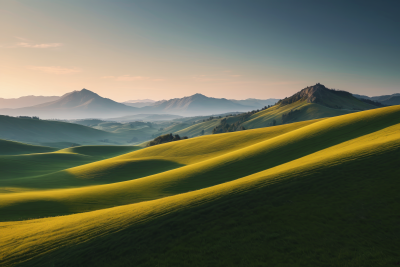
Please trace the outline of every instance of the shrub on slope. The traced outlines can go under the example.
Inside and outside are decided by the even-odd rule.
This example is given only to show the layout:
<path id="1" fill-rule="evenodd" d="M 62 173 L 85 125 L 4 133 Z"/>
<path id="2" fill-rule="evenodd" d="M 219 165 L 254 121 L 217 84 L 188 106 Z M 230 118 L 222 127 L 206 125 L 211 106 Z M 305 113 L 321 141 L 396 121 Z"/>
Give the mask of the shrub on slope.
<path id="1" fill-rule="evenodd" d="M 155 139 L 149 142 L 147 146 L 152 146 L 164 143 L 168 143 L 169 142 L 181 140 L 181 137 L 178 135 L 174 135 L 171 133 L 169 134 L 167 134 L 156 137 Z M 187 139 L 187 137 L 183 137 L 182 139 Z"/>

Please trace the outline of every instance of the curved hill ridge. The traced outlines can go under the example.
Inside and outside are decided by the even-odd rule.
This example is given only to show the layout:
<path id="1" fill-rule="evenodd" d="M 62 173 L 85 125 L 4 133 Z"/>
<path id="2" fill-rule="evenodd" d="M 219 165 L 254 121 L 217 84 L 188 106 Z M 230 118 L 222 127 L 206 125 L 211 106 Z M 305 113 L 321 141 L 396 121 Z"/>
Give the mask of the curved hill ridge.
<path id="1" fill-rule="evenodd" d="M 353 139 L 376 132 L 400 122 L 400 106 L 373 110 L 336 117 L 319 121 L 289 125 L 225 134 L 207 136 L 164 144 L 130 153 L 121 156 L 68 169 L 61 174 L 44 178 L 50 181 L 56 181 L 57 177 L 64 182 L 69 180 L 76 185 L 75 179 L 93 179 L 93 181 L 103 180 L 111 183 L 113 178 L 116 183 L 70 189 L 60 189 L 12 194 L 0 195 L 0 211 L 6 209 L 12 218 L 19 213 L 17 209 L 23 209 L 27 206 L 38 207 L 22 215 L 31 218 L 40 215 L 51 216 L 76 212 L 81 212 L 150 200 L 182 193 L 199 189 L 230 181 L 290 162 Z M 144 172 L 141 168 L 147 169 L 147 163 L 153 163 L 157 172 L 157 161 L 163 161 L 161 172 L 147 177 L 139 176 Z M 244 146 L 239 145 L 231 151 L 228 145 L 234 143 L 235 136 L 244 140 Z M 44 210 L 38 209 L 43 201 L 49 202 L 48 208 Z M 204 156 L 203 143 L 206 149 L 214 152 Z M 8 208 L 14 206 L 12 213 Z M 261 139 L 253 140 L 256 135 Z M 134 174 L 136 169 L 139 175 Z M 252 140 L 246 144 L 247 139 Z M 18 203 L 19 208 L 14 207 Z"/>
<path id="2" fill-rule="evenodd" d="M 247 132 L 246 136 L 236 134 L 228 135 L 213 136 L 207 136 L 191 139 L 188 146 L 187 142 L 178 142 L 165 144 L 147 148 L 145 153 L 129 153 L 123 156 L 96 162 L 92 164 L 84 164 L 94 159 L 89 158 L 85 158 L 86 162 L 82 162 L 82 166 L 75 168 L 71 168 L 54 173 L 50 173 L 30 179 L 24 178 L 32 175 L 24 175 L 14 169 L 6 173 L 4 178 L 11 177 L 20 177 L 23 179 L 9 179 L 2 183 L 4 192 L 18 192 L 18 187 L 23 185 L 20 191 L 24 191 L 38 189 L 51 189 L 63 187 L 79 187 L 102 183 L 112 183 L 140 178 L 150 175 L 159 173 L 212 158 L 262 141 L 312 123 L 314 121 L 309 121 L 273 128 L 275 129 L 260 129 Z M 51 159 L 55 160 L 65 153 L 73 155 L 72 159 L 86 155 L 91 155 L 96 151 L 101 155 L 105 155 L 112 147 L 106 146 L 82 146 L 56 151 L 61 155 L 57 155 Z M 113 147 L 120 148 L 118 151 L 129 149 L 138 149 L 138 147 Z M 36 160 L 39 156 L 30 156 Z"/>
<path id="3" fill-rule="evenodd" d="M 99 195 L 90 199 L 83 196 L 72 201 L 82 204 L 104 200 L 112 187 L 120 186 L 119 197 L 130 199 L 133 195 L 126 195 L 133 190 L 144 193 L 146 180 L 152 180 L 146 191 L 155 200 L 66 216 L 24 221 L 0 223 L 2 231 L 2 256 L 0 263 L 6 266 L 18 265 L 25 266 L 99 266 L 114 265 L 155 266 L 159 265 L 202 266 L 218 265 L 233 266 L 255 266 L 265 262 L 290 266 L 312 265 L 345 266 L 393 265 L 398 259 L 398 218 L 393 215 L 393 210 L 400 208 L 397 190 L 399 185 L 398 172 L 393 166 L 400 156 L 400 107 L 394 106 L 321 120 L 236 150 L 174 170 L 131 181 L 107 185 Z M 58 190 L 42 199 L 52 197 L 61 209 L 67 202 L 67 193 L 65 199 L 58 197 L 64 190 Z M 6 194 L 16 200 L 10 207 L 18 210 L 27 193 Z M 126 159 L 135 154 L 150 155 L 157 152 L 147 148 L 112 159 Z M 253 172 L 234 177 L 240 169 L 231 168 L 243 164 Z M 158 147 L 158 152 L 171 153 L 174 144 L 163 144 Z M 236 135 L 246 136 L 246 131 L 212 136 L 216 139 Z M 207 172 L 207 167 L 214 176 L 204 175 L 193 181 L 199 171 Z M 171 154 L 179 158 L 187 154 L 181 148 Z M 175 177 L 179 169 L 183 169 L 181 178 Z M 1 203 L 9 205 L 3 195 Z M 32 199 L 31 206 L 41 201 Z M 156 177 L 160 175 L 164 177 L 155 183 Z M 186 191 L 179 191 L 179 182 Z M 212 181 L 207 188 L 204 180 Z M 257 158 L 260 163 L 251 165 Z M 127 183 L 137 183 L 128 188 Z M 183 144 L 191 139 L 175 143 Z M 92 192 L 94 188 L 90 188 L 85 194 Z M 113 204 L 124 204 L 117 200 Z M 277 129 L 285 126 L 271 127 Z"/>

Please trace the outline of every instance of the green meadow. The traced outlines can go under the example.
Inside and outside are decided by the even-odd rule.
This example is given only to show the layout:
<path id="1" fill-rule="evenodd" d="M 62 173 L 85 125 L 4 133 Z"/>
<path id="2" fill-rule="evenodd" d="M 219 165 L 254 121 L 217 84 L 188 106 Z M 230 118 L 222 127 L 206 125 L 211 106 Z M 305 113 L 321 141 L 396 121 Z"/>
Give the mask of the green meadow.
<path id="1" fill-rule="evenodd" d="M 283 107 L 278 105 L 252 115 L 244 124 L 247 130 L 235 132 L 200 136 L 150 147 L 90 145 L 60 149 L 1 140 L 0 170 L 0 266 L 279 266 L 395 266 L 400 264 L 400 195 L 397 190 L 400 186 L 400 105 L 361 111 L 343 108 L 335 109 L 312 103 L 296 102 Z M 205 124 L 212 131 L 219 118 L 177 130 L 181 135 L 198 135 Z M 292 109 L 301 110 L 289 122 L 275 126 L 265 127 Z M 97 133 L 103 134 L 100 130 L 90 129 Z"/>

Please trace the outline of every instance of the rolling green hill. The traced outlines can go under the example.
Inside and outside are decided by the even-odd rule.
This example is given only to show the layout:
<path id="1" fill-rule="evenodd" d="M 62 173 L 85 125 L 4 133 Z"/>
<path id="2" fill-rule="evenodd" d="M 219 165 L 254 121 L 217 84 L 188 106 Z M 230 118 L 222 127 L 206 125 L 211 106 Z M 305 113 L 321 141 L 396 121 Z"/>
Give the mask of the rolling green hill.
<path id="1" fill-rule="evenodd" d="M 0 262 L 3 266 L 260 266 L 392 266 L 399 261 L 400 242 L 399 219 L 395 211 L 400 208 L 399 185 L 397 162 L 400 155 L 400 106 L 393 106 L 338 116 L 257 129 L 199 137 L 154 146 L 114 157 L 114 152 L 105 151 L 106 159 L 46 174 L 51 186 L 47 188 L 38 188 L 32 177 L 26 179 L 28 188 L 18 191 L 19 183 L 11 184 L 16 178 L 7 178 L 10 187 L 16 188 L 14 192 L 0 193 L 0 207 L 2 236 Z M 100 154 L 101 150 L 82 147 L 58 152 L 90 156 Z M 83 181 L 88 183 L 70 185 L 65 181 Z M 88 185 L 92 180 L 98 185 Z"/>

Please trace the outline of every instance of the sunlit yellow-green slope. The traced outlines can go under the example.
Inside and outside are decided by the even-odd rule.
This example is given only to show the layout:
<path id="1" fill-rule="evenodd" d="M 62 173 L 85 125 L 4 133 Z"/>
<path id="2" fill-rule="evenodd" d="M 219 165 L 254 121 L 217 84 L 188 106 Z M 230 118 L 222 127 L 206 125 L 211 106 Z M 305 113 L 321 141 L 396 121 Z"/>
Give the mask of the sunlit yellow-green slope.
<path id="1" fill-rule="evenodd" d="M 115 158 L 108 160 L 99 161 L 93 164 L 84 165 L 80 167 L 54 173 L 55 171 L 97 160 L 103 157 L 109 158 L 113 156 L 138 149 L 138 147 L 106 146 L 84 146 L 65 149 L 55 152 L 58 154 L 38 154 L 22 157 L 19 161 L 13 158 L 14 168 L 6 168 L 10 158 L 4 158 L 4 166 L 8 174 L 3 178 L 31 176 L 35 173 L 28 170 L 31 170 L 49 175 L 36 176 L 32 179 L 13 179 L 1 184 L 3 188 L 12 187 L 14 193 L 21 185 L 24 191 L 28 189 L 76 187 L 102 183 L 116 182 L 138 178 L 165 171 L 214 157 L 262 141 L 315 122 L 316 121 L 308 121 L 294 124 L 248 132 L 241 134 L 210 136 L 188 140 L 184 142 L 178 142 L 147 148 L 144 153 L 130 153 L 125 156 Z M 78 158 L 80 163 L 71 164 L 68 158 Z M 15 168 L 19 164 L 25 168 Z M 46 157 L 53 161 L 46 162 Z"/>
<path id="2" fill-rule="evenodd" d="M 24 193 L 0 195 L 0 211 L 8 215 L 3 220 L 67 214 L 87 211 L 150 200 L 187 192 L 211 186 L 230 181 L 268 169 L 303 157 L 338 144 L 376 132 L 400 122 L 400 106 L 391 107 L 351 114 L 318 121 L 300 128 L 278 135 L 257 143 L 220 154 L 217 149 L 212 153 L 217 153 L 208 159 L 201 158 L 197 161 L 191 162 L 191 149 L 197 151 L 193 146 L 185 146 L 186 140 L 154 147 L 127 154 L 119 157 L 74 168 L 68 170 L 70 175 L 84 179 L 105 179 L 122 174 L 126 175 L 125 168 L 131 164 L 140 168 L 141 163 L 157 160 L 165 160 L 169 158 L 172 162 L 189 165 L 138 179 L 123 182 L 79 188 L 28 192 Z M 209 138 L 240 136 L 246 141 L 245 135 L 258 130 L 240 132 L 210 136 Z M 213 144 L 206 144 L 211 147 L 220 145 L 225 148 L 229 143 L 217 142 Z M 167 158 L 161 158 L 164 152 Z M 192 143 L 198 139 L 191 139 Z"/>
<path id="3" fill-rule="evenodd" d="M 62 188 L 86 186 L 96 184 L 115 182 L 143 177 L 176 168 L 220 155 L 224 153 L 250 145 L 305 126 L 313 123 L 316 121 L 310 121 L 266 129 L 260 129 L 239 134 L 209 136 L 151 147 L 146 149 L 146 153 L 139 153 L 135 152 L 122 156 L 85 165 L 63 171 L 40 176 L 17 179 L 9 179 L 1 182 L 3 192 L 22 192 L 37 189 Z M 19 219 L 71 213 L 135 202 L 143 200 L 143 196 L 135 194 L 139 189 L 132 190 L 125 184 L 116 183 L 111 188 L 101 187 L 90 187 L 75 191 L 71 189 L 41 192 L 37 191 L 27 195 L 15 195 L 7 197 L 0 196 L 0 207 L 8 216 L 0 219 Z M 71 149 L 61 150 L 60 156 L 74 151 L 89 154 L 86 150 L 96 148 L 97 147 L 79 147 Z M 159 193 L 153 194 L 150 188 L 143 191 L 146 200 L 160 197 Z M 145 188 L 155 186 L 150 179 L 144 183 Z M 217 183 L 217 180 L 204 181 L 206 185 Z M 77 210 L 71 206 L 71 202 L 82 207 Z M 178 191 L 187 190 L 185 186 L 181 188 L 178 183 Z M 82 154 L 72 154 L 72 156 L 82 156 Z M 164 179 L 164 175 L 156 179 Z M 188 171 L 184 169 L 183 175 Z M 191 145 L 185 145 L 186 141 Z M 112 201 L 108 201 L 117 195 Z M 194 184 L 196 190 L 198 185 Z M 69 203 L 63 204 L 65 200 Z"/>
<path id="4" fill-rule="evenodd" d="M 265 169 L 205 188 L 150 201 L 66 216 L 25 221 L 0 223 L 2 234 L 0 263 L 5 266 L 19 264 L 23 266 L 270 266 L 389 266 L 397 264 L 400 255 L 399 228 L 400 219 L 396 212 L 400 208 L 398 160 L 400 156 L 400 107 L 389 107 L 320 121 L 243 149 L 239 149 L 239 155 L 229 158 L 237 164 L 249 158 L 255 153 L 261 156 L 262 152 L 256 148 L 262 144 L 269 142 L 262 150 L 269 149 L 276 152 L 288 145 L 294 148 L 291 153 L 296 155 L 281 163 L 270 167 L 265 157 Z M 206 167 L 203 161 L 182 168 L 201 166 L 195 173 Z M 211 159 L 231 167 L 223 158 L 227 155 Z M 316 147 L 305 154 L 298 149 L 303 150 L 312 144 Z M 229 168 L 218 175 L 233 175 Z M 296 147 L 299 142 L 306 145 Z"/>

